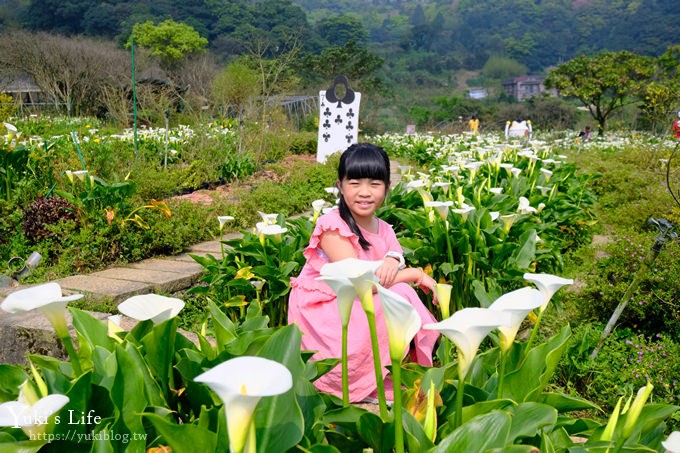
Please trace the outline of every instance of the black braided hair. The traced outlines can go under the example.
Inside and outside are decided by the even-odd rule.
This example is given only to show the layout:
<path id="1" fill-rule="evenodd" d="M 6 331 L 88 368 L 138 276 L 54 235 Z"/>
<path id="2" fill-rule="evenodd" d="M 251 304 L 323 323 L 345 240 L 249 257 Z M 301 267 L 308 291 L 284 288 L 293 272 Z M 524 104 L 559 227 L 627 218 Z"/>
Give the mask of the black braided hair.
<path id="1" fill-rule="evenodd" d="M 356 143 L 347 148 L 341 156 L 338 168 L 338 181 L 340 182 L 346 179 L 358 179 L 367 178 L 383 181 L 388 189 L 390 182 L 390 161 L 385 150 L 379 146 L 369 143 Z M 341 217 L 349 227 L 351 231 L 359 237 L 359 243 L 364 250 L 368 250 L 371 244 L 365 239 L 358 226 L 342 195 L 341 194 L 339 202 L 339 212 Z"/>

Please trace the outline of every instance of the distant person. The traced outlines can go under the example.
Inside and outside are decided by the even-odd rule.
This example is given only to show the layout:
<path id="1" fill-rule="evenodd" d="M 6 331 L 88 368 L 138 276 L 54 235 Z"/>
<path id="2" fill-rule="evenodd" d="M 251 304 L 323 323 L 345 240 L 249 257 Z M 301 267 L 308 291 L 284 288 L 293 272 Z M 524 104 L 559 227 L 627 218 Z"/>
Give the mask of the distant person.
<path id="1" fill-rule="evenodd" d="M 680 140 L 680 110 L 678 113 L 678 119 L 677 119 L 673 122 L 672 129 L 675 138 L 679 138 Z"/>
<path id="2" fill-rule="evenodd" d="M 580 131 L 578 136 L 580 141 L 583 142 L 588 141 L 591 137 L 591 130 L 590 126 L 585 126 L 584 130 Z"/>
<path id="3" fill-rule="evenodd" d="M 479 120 L 477 116 L 473 115 L 469 121 L 469 128 L 473 135 L 478 135 L 479 133 Z"/>

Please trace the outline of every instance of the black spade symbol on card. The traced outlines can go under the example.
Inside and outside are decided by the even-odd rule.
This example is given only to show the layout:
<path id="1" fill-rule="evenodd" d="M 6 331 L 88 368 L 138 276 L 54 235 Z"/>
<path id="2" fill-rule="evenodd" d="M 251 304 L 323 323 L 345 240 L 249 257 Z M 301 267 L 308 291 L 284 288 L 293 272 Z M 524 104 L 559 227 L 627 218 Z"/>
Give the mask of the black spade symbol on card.
<path id="1" fill-rule="evenodd" d="M 343 103 L 346 104 L 351 104 L 355 98 L 355 92 L 350 88 L 348 80 L 346 76 L 337 76 L 334 81 L 333 86 L 326 91 L 325 96 L 326 100 L 333 103 L 337 103 L 337 107 L 341 108 Z"/>

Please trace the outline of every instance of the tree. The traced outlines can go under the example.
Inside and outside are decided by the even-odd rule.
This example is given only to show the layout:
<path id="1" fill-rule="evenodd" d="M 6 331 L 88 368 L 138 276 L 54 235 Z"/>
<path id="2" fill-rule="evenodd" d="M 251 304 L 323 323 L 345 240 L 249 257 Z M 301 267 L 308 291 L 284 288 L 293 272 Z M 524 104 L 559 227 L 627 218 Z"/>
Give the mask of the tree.
<path id="1" fill-rule="evenodd" d="M 352 39 L 360 43 L 365 44 L 368 39 L 368 34 L 363 25 L 356 17 L 347 15 L 338 15 L 328 17 L 323 19 L 317 24 L 316 28 L 319 34 L 330 44 L 340 46 L 344 45 Z"/>
<path id="2" fill-rule="evenodd" d="M 613 111 L 638 100 L 644 84 L 649 81 L 654 69 L 653 58 L 641 56 L 627 51 L 612 52 L 607 51 L 591 56 L 583 55 L 560 65 L 550 72 L 544 83 L 547 88 L 556 88 L 563 96 L 576 98 L 587 108 L 591 116 L 598 123 L 598 134 L 603 135 L 607 119 Z"/>
<path id="3" fill-rule="evenodd" d="M 680 96 L 680 45 L 668 48 L 667 51 L 656 60 L 654 79 L 643 86 L 641 109 L 650 122 L 652 130 L 656 132 L 659 124 L 663 124 L 666 120 L 669 112 L 678 108 Z"/>
<path id="4" fill-rule="evenodd" d="M 151 53 L 159 57 L 162 67 L 169 69 L 176 67 L 181 61 L 189 55 L 205 51 L 208 43 L 207 39 L 200 36 L 194 28 L 186 24 L 176 22 L 170 19 L 156 25 L 150 21 L 134 25 L 128 46 L 134 41 L 137 45 L 150 49 Z"/>
<path id="5" fill-rule="evenodd" d="M 351 40 L 343 46 L 336 46 L 325 49 L 320 55 L 307 55 L 299 72 L 306 74 L 308 78 L 328 83 L 339 75 L 346 75 L 351 82 L 363 79 L 365 89 L 370 85 L 374 88 L 379 88 L 381 84 L 375 79 L 369 80 L 371 75 L 383 65 L 384 60 L 370 53 L 367 48 L 362 46 Z"/>
<path id="6" fill-rule="evenodd" d="M 247 103 L 259 94 L 259 76 L 257 72 L 242 61 L 236 61 L 231 63 L 225 68 L 214 78 L 212 86 L 214 99 L 219 107 L 230 105 L 239 117 L 243 115 Z"/>
<path id="7" fill-rule="evenodd" d="M 112 43 L 105 43 L 82 37 L 72 38 L 40 32 L 35 34 L 17 30 L 0 35 L 0 68 L 14 76 L 19 75 L 30 75 L 43 92 L 57 104 L 65 106 L 67 114 L 100 114 L 103 107 L 101 95 L 104 86 L 110 85 L 123 86 L 129 83 L 130 68 L 128 55 Z"/>

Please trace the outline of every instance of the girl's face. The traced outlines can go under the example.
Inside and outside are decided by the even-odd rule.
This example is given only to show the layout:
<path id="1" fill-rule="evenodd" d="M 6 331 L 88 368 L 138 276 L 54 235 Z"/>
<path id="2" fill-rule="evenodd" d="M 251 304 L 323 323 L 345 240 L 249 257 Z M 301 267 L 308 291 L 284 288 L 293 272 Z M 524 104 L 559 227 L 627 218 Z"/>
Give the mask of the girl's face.
<path id="1" fill-rule="evenodd" d="M 384 181 L 370 178 L 352 179 L 344 178 L 338 185 L 340 193 L 357 223 L 361 220 L 370 220 L 377 209 L 381 206 L 385 199 L 387 187 Z"/>

